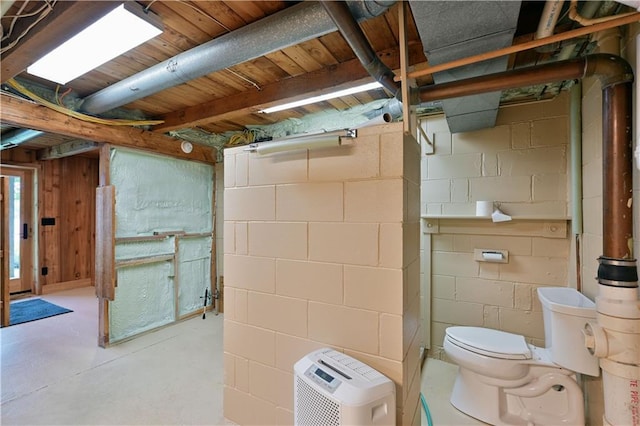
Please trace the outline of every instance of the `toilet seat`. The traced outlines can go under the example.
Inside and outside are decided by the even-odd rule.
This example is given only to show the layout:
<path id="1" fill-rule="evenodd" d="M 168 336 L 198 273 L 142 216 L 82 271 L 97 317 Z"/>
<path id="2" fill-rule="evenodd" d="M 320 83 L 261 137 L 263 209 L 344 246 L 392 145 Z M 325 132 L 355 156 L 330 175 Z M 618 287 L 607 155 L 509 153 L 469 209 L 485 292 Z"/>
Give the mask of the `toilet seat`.
<path id="1" fill-rule="evenodd" d="M 454 326 L 456 327 L 448 327 L 446 331 L 446 338 L 453 344 L 471 352 L 483 355 L 488 357 L 509 360 L 527 360 L 532 359 L 532 353 L 523 336 L 492 329 L 478 327 L 474 327 Z"/>

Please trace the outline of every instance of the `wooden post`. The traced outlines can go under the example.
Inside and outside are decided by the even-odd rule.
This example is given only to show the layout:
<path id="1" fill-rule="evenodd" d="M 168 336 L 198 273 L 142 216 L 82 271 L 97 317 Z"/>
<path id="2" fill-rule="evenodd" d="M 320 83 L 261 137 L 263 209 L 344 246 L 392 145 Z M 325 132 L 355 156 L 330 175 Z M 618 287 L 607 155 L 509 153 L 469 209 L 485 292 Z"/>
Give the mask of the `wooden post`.
<path id="1" fill-rule="evenodd" d="M 115 283 L 116 279 L 115 264 L 115 187 L 110 186 L 110 158 L 111 148 L 109 144 L 103 144 L 100 148 L 99 171 L 99 186 L 96 190 L 96 230 L 95 283 L 99 304 L 98 333 L 98 345 L 103 348 L 109 345 L 109 300 L 113 300 L 115 296 Z"/>
<path id="2" fill-rule="evenodd" d="M 2 234 L 0 252 L 0 274 L 1 284 L 0 282 L 1 312 L 0 325 L 3 327 L 10 325 L 10 305 L 9 282 L 9 238 L 8 234 L 9 220 L 9 212 L 8 210 L 9 200 L 7 199 L 9 191 L 9 180 L 4 177 L 0 177 L 0 184 L 2 189 L 0 192 L 0 234 Z"/>
<path id="3" fill-rule="evenodd" d="M 408 13 L 407 8 L 409 7 L 408 2 L 403 1 L 398 4 L 399 30 L 400 69 L 400 74 L 402 83 L 401 88 L 403 107 L 403 132 L 408 135 L 414 133 L 416 116 L 411 101 L 411 89 L 415 84 L 415 80 L 411 80 L 407 77 L 409 64 L 407 32 L 407 17 Z"/>

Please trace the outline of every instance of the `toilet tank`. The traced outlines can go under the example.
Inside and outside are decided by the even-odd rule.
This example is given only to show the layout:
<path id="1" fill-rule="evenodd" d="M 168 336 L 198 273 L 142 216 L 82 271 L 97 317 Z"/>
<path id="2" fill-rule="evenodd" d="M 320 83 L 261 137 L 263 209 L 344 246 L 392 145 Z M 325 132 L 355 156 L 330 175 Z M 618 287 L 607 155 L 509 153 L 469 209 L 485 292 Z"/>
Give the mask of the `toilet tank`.
<path id="1" fill-rule="evenodd" d="M 598 358 L 590 354 L 584 343 L 583 329 L 586 322 L 596 322 L 596 310 L 595 303 L 573 288 L 561 287 L 539 287 L 537 290 L 539 299 L 542 305 L 545 337 L 545 345 L 549 352 L 553 362 L 572 371 L 593 376 L 599 376 L 599 367 Z"/>

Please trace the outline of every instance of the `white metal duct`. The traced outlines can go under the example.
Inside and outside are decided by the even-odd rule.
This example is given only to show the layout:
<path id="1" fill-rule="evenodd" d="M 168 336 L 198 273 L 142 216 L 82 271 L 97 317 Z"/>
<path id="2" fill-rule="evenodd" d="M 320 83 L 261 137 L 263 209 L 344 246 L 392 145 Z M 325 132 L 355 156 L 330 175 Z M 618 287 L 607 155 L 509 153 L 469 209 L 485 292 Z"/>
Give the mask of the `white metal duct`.
<path id="1" fill-rule="evenodd" d="M 432 66 L 458 59 L 510 46 L 516 29 L 521 1 L 430 1 L 410 0 L 410 5 L 427 58 Z M 475 130 L 495 126 L 501 91 L 484 94 L 460 97 L 443 101 L 443 107 L 451 133 Z M 507 70 L 507 56 L 433 74 L 434 82 L 438 84 Z"/>

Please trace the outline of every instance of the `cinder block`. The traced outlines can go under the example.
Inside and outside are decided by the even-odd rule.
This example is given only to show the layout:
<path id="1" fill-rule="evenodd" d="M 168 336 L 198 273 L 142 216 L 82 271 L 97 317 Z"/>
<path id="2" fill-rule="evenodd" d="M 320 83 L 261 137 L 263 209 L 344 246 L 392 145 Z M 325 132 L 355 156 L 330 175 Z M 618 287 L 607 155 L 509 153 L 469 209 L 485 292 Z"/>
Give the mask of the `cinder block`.
<path id="1" fill-rule="evenodd" d="M 224 195 L 224 217 L 226 221 L 241 220 L 275 220 L 275 186 L 255 186 L 257 187 L 235 188 L 226 188 Z"/>
<path id="2" fill-rule="evenodd" d="M 398 223 L 384 223 L 379 225 L 379 251 L 378 266 L 389 268 L 402 268 L 403 264 L 404 237 L 402 224 Z"/>
<path id="3" fill-rule="evenodd" d="M 513 283 L 509 282 L 476 278 L 456 277 L 456 300 L 468 302 L 507 307 L 513 307 L 514 301 L 514 287 Z"/>
<path id="4" fill-rule="evenodd" d="M 230 287 L 234 287 L 271 293 L 275 292 L 275 259 L 245 256 L 225 255 L 225 268 L 226 273 L 225 280 L 225 286 Z"/>
<path id="5" fill-rule="evenodd" d="M 364 310 L 315 302 L 309 302 L 309 337 L 313 340 L 345 348 L 349 348 L 367 353 L 378 354 L 379 339 L 378 313 Z"/>
<path id="6" fill-rule="evenodd" d="M 472 253 L 439 252 L 435 250 L 432 254 L 432 272 L 436 275 L 446 275 L 458 277 L 478 277 L 478 262 L 474 261 Z"/>
<path id="7" fill-rule="evenodd" d="M 344 302 L 346 306 L 401 315 L 403 311 L 403 274 L 401 269 L 390 269 L 344 265 Z"/>
<path id="8" fill-rule="evenodd" d="M 224 188 L 230 188 L 235 187 L 236 184 L 235 181 L 236 155 L 231 153 L 225 152 L 224 157 L 224 177 L 223 175 L 224 183 Z"/>
<path id="9" fill-rule="evenodd" d="M 482 153 L 468 153 L 470 154 L 450 155 L 436 155 L 428 157 L 428 179 L 442 179 L 453 178 L 476 177 L 481 177 Z"/>
<path id="10" fill-rule="evenodd" d="M 326 263 L 278 259 L 276 262 L 276 293 L 280 295 L 335 304 L 343 304 L 343 265 L 335 263 Z"/>
<path id="11" fill-rule="evenodd" d="M 567 239 L 532 238 L 532 252 L 533 256 L 544 256 L 568 258 L 570 250 L 570 240 Z"/>
<path id="12" fill-rule="evenodd" d="M 451 276 L 439 275 L 432 275 L 432 298 L 442 299 L 455 300 L 455 277 Z"/>
<path id="13" fill-rule="evenodd" d="M 472 201 L 485 200 L 491 200 L 504 202 L 527 201 L 531 200 L 531 176 L 500 176 L 498 177 L 492 177 L 474 178 L 470 179 L 470 197 Z"/>
<path id="14" fill-rule="evenodd" d="M 248 251 L 251 256 L 259 256 L 290 259 L 307 259 L 307 223 L 301 222 L 250 222 L 248 225 Z"/>
<path id="15" fill-rule="evenodd" d="M 533 193 L 532 200 L 536 202 L 539 201 L 558 201 L 556 200 L 566 201 L 568 196 L 567 181 L 567 176 L 563 174 L 553 174 L 549 175 L 533 175 Z"/>
<path id="16" fill-rule="evenodd" d="M 544 339 L 544 327 L 541 312 L 516 310 L 517 309 L 505 308 L 500 307 L 500 316 L 501 330 L 517 334 L 521 334 L 527 337 L 540 339 Z"/>
<path id="17" fill-rule="evenodd" d="M 343 146 L 329 149 L 312 151 L 309 152 L 309 180 L 313 182 L 328 181 L 339 181 L 355 179 L 359 179 L 374 178 L 380 176 L 380 158 L 379 135 L 357 137 L 354 141 L 343 143 Z"/>
<path id="18" fill-rule="evenodd" d="M 432 306 L 432 321 L 454 324 L 472 326 L 482 326 L 483 322 L 484 312 L 482 304 L 448 300 L 444 299 L 433 299 Z"/>
<path id="19" fill-rule="evenodd" d="M 292 383 L 294 374 L 254 362 L 249 362 L 249 391 L 252 395 L 270 402 L 280 407 L 293 410 L 293 403 L 294 395 Z"/>
<path id="20" fill-rule="evenodd" d="M 275 424 L 276 418 L 276 405 L 246 393 L 225 385 L 223 397 L 223 408 L 225 417 L 236 424 L 243 425 Z"/>
<path id="21" fill-rule="evenodd" d="M 425 203 L 445 202 L 446 203 L 451 201 L 451 180 L 447 178 L 448 179 L 435 179 L 422 181 L 421 190 L 421 201 Z"/>
<path id="22" fill-rule="evenodd" d="M 343 187 L 343 182 L 330 182 L 326 183 L 304 183 L 284 185 L 278 185 L 276 189 L 276 216 L 278 220 L 285 221 L 342 221 L 344 216 Z"/>
<path id="23" fill-rule="evenodd" d="M 307 301 L 305 300 L 262 293 L 256 292 L 249 292 L 248 299 L 248 322 L 252 325 L 273 330 L 282 333 L 303 337 L 307 337 Z"/>
<path id="24" fill-rule="evenodd" d="M 326 223 L 314 222 L 309 224 L 309 260 L 350 264 L 375 266 L 378 262 L 378 224 L 346 223 Z"/>
<path id="25" fill-rule="evenodd" d="M 531 129 L 531 143 L 532 147 L 551 146 L 564 145 L 568 143 L 568 119 L 565 115 L 561 117 L 558 117 L 536 120 L 532 122 Z"/>
<path id="26" fill-rule="evenodd" d="M 225 319 L 224 322 L 224 347 L 226 351 L 232 354 L 246 359 L 260 362 L 264 364 L 274 366 L 275 364 L 275 332 Z"/>
<path id="27" fill-rule="evenodd" d="M 373 180 L 346 182 L 344 187 L 345 191 L 345 221 L 350 222 L 402 222 L 404 214 L 404 183 L 402 179 L 385 179 L 383 180 Z"/>
<path id="28" fill-rule="evenodd" d="M 453 240 L 453 246 L 451 251 L 471 253 L 476 249 L 484 249 L 507 250 L 512 255 L 532 255 L 532 239 L 528 237 L 524 237 L 504 235 L 484 235 L 458 234 L 452 236 Z"/>
<path id="29" fill-rule="evenodd" d="M 399 361 L 403 361 L 403 319 L 401 315 L 380 314 L 380 356 Z"/>
<path id="30" fill-rule="evenodd" d="M 565 144 L 560 146 L 544 147 L 526 150 L 519 150 L 503 151 L 498 153 L 498 175 L 507 177 L 510 176 L 529 176 L 541 174 L 566 174 L 567 170 L 567 148 Z"/>
<path id="31" fill-rule="evenodd" d="M 262 156 L 254 153 L 249 154 L 248 161 L 248 181 L 250 186 L 276 184 L 305 182 L 307 179 L 307 150 L 298 150 L 294 151 L 276 153 Z"/>
<path id="32" fill-rule="evenodd" d="M 236 154 L 236 164 L 235 185 L 238 187 L 243 187 L 248 185 L 248 168 L 249 154 L 245 152 Z"/>
<path id="33" fill-rule="evenodd" d="M 235 232 L 236 240 L 235 238 L 236 248 L 236 254 L 240 255 L 244 255 L 248 254 L 248 227 L 247 222 L 235 222 Z"/>
<path id="34" fill-rule="evenodd" d="M 451 179 L 451 201 L 455 203 L 469 203 L 469 179 Z"/>
<path id="35" fill-rule="evenodd" d="M 550 257 L 540 257 L 510 256 L 509 263 L 500 265 L 500 279 L 507 281 L 546 285 L 566 285 L 567 279 L 567 259 Z"/>
<path id="36" fill-rule="evenodd" d="M 511 149 L 527 149 L 530 147 L 531 135 L 531 124 L 527 121 L 527 122 L 517 123 L 511 124 Z"/>
<path id="37" fill-rule="evenodd" d="M 511 146 L 511 131 L 509 125 L 498 125 L 491 128 L 468 132 L 457 133 L 452 135 L 453 155 L 472 153 L 488 153 L 506 150 L 509 150 Z"/>

